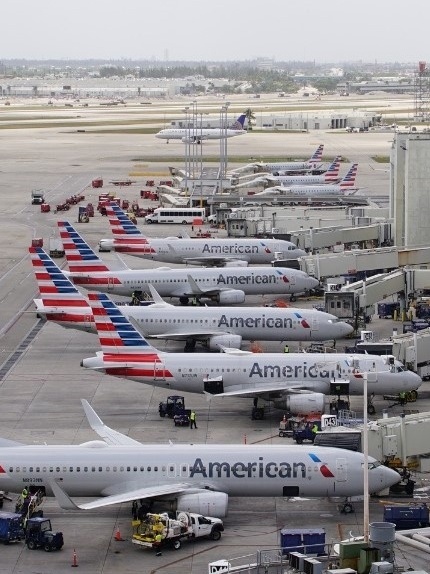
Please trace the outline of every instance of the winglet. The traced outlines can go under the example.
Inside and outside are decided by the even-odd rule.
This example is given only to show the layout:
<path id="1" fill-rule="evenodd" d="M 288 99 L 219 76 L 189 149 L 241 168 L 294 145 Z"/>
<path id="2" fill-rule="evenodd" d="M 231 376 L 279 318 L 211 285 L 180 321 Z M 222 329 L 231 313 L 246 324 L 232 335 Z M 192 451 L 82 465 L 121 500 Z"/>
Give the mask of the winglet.
<path id="1" fill-rule="evenodd" d="M 59 485 L 56 480 L 51 479 L 48 482 L 59 505 L 62 509 L 69 510 L 79 510 L 82 508 L 72 501 L 72 499 L 68 495 Z"/>
<path id="2" fill-rule="evenodd" d="M 90 405 L 85 399 L 81 399 L 82 404 L 89 424 L 94 431 L 109 445 L 141 445 L 141 443 L 124 434 L 109 427 L 104 423 Z"/>
<path id="3" fill-rule="evenodd" d="M 150 291 L 154 303 L 152 306 L 156 305 L 159 306 L 168 307 L 172 307 L 174 306 L 169 303 L 168 303 L 163 299 L 162 298 L 156 290 L 151 284 L 147 284 Z"/>
<path id="4" fill-rule="evenodd" d="M 196 282 L 191 275 L 187 275 L 187 278 L 191 288 L 193 294 L 200 295 L 204 294 L 203 293 L 201 289 L 199 287 Z"/>

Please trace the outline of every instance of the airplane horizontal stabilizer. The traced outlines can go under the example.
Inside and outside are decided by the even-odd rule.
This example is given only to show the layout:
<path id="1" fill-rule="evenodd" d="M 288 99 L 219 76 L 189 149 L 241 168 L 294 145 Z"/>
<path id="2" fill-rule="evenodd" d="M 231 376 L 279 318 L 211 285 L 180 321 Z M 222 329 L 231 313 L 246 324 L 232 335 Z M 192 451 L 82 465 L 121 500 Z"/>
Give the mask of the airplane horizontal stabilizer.
<path id="1" fill-rule="evenodd" d="M 141 445 L 141 443 L 119 432 L 112 429 L 103 423 L 86 399 L 82 399 L 81 402 L 83 406 L 88 422 L 93 430 L 109 445 Z"/>
<path id="2" fill-rule="evenodd" d="M 96 499 L 88 503 L 77 505 L 61 487 L 58 482 L 52 479 L 49 484 L 61 508 L 68 510 L 89 510 L 102 507 L 141 499 L 159 497 L 173 494 L 177 494 L 188 490 L 189 485 L 185 483 L 181 483 L 162 486 L 142 488 L 135 489 Z"/>

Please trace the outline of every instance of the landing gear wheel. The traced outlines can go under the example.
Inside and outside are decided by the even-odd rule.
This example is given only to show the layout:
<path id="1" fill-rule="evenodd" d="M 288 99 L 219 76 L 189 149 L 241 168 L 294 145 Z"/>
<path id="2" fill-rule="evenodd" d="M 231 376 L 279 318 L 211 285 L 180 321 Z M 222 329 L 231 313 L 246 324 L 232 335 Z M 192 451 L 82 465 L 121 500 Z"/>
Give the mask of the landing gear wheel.
<path id="1" fill-rule="evenodd" d="M 260 407 L 254 407 L 252 410 L 251 420 L 262 420 L 264 417 L 264 408 Z"/>
<path id="2" fill-rule="evenodd" d="M 188 305 L 188 297 L 180 297 L 179 300 L 181 305 Z"/>
<path id="3" fill-rule="evenodd" d="M 412 390 L 408 392 L 408 400 L 412 401 L 410 402 L 415 402 L 417 400 L 418 396 L 418 392 L 416 390 Z"/>
<path id="4" fill-rule="evenodd" d="M 372 415 L 375 414 L 376 410 L 373 404 L 368 404 L 367 409 L 368 414 Z"/>
<path id="5" fill-rule="evenodd" d="M 341 510 L 342 513 L 347 514 L 353 513 L 354 511 L 353 505 L 349 502 L 345 502 Z"/>

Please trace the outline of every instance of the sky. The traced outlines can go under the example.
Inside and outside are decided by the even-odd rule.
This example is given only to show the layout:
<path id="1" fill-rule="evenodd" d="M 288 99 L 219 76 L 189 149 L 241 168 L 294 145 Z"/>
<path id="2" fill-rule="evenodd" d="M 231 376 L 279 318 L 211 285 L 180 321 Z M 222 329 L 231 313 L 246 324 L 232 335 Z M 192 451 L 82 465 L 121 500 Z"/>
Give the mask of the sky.
<path id="1" fill-rule="evenodd" d="M 430 2 L 425 0 L 325 0 L 216 0 L 212 2 L 202 0 L 30 0 L 9 0 L 2 3 L 1 18 L 0 60 L 19 58 L 32 59 L 120 59 L 168 61 L 175 60 L 210 61 L 249 60 L 261 57 L 284 61 L 344 62 L 348 61 L 383 62 L 416 62 L 430 58 L 427 36 L 430 17 Z"/>

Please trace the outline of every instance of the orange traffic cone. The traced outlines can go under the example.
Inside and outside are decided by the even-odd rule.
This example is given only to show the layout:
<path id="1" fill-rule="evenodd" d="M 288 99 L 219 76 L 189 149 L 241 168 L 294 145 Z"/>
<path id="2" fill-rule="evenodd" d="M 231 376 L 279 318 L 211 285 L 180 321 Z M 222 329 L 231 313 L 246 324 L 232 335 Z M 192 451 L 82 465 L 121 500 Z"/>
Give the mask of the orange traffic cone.
<path id="1" fill-rule="evenodd" d="M 114 539 L 117 541 L 122 541 L 124 540 L 121 536 L 120 530 L 118 526 L 114 537 Z"/>
<path id="2" fill-rule="evenodd" d="M 78 567 L 77 558 L 76 550 L 74 548 L 73 552 L 73 556 L 72 563 L 71 567 Z"/>

